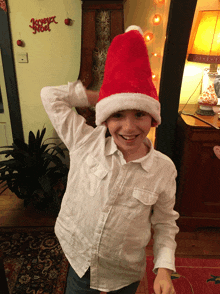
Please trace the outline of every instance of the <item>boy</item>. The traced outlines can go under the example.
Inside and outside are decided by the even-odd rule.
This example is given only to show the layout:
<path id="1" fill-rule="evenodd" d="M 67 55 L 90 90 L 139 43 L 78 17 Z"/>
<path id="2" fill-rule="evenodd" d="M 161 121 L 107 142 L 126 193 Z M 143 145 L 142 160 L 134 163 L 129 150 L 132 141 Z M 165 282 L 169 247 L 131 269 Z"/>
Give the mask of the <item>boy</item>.
<path id="1" fill-rule="evenodd" d="M 66 293 L 70 294 L 87 293 L 99 293 L 103 291 L 110 293 L 123 293 L 134 294 L 143 276 L 146 268 L 145 249 L 151 237 L 151 225 L 154 231 L 154 271 L 157 275 L 154 284 L 154 290 L 156 294 L 168 294 L 175 293 L 171 280 L 171 273 L 175 271 L 174 256 L 176 247 L 175 236 L 179 230 L 175 221 L 178 217 L 178 213 L 173 210 L 175 199 L 175 184 L 176 170 L 174 165 L 170 159 L 159 152 L 154 150 L 151 143 L 146 137 L 151 127 L 160 124 L 160 106 L 155 88 L 152 81 L 150 65 L 146 46 L 140 28 L 132 25 L 125 33 L 114 38 L 108 52 L 103 83 L 99 94 L 85 89 L 80 81 L 63 86 L 55 87 L 46 87 L 42 89 L 41 95 L 44 106 L 56 131 L 69 150 L 70 160 L 70 167 L 67 186 L 55 227 L 55 231 L 64 252 L 70 264 Z M 73 111 L 72 107 L 96 105 L 96 120 L 97 128 L 86 125 L 85 119 Z M 104 138 L 108 127 L 111 137 Z"/>

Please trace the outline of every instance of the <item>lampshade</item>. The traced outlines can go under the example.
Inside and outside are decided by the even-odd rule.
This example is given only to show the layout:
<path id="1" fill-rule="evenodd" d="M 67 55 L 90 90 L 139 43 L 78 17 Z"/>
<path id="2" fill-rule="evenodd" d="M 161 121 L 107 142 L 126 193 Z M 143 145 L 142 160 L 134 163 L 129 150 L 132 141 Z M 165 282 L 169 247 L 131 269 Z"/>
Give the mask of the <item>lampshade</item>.
<path id="1" fill-rule="evenodd" d="M 216 10 L 214 11 L 201 11 L 199 12 L 195 28 L 191 37 L 188 49 L 188 61 L 212 64 L 220 64 L 220 10 Z"/>

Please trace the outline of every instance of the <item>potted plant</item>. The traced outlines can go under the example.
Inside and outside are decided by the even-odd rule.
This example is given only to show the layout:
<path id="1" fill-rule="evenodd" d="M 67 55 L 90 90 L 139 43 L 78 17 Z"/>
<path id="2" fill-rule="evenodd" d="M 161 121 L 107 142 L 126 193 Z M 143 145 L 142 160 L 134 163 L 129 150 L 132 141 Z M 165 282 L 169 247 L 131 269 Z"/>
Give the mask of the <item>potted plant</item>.
<path id="1" fill-rule="evenodd" d="M 6 160 L 0 161 L 0 184 L 3 189 L 0 194 L 4 192 L 8 188 L 17 195 L 17 197 L 24 200 L 24 205 L 25 207 L 31 203 L 38 209 L 46 211 L 48 210 L 57 214 L 60 208 L 61 201 L 65 190 L 68 171 L 69 170 L 66 164 L 60 159 L 65 157 L 66 148 L 61 146 L 63 143 L 58 144 L 54 143 L 46 143 L 42 141 L 46 131 L 46 127 L 40 132 L 38 129 L 36 137 L 32 131 L 29 132 L 28 144 L 19 139 L 15 139 L 12 146 L 4 146 L 5 150 L 0 152 L 0 153 L 5 155 Z"/>

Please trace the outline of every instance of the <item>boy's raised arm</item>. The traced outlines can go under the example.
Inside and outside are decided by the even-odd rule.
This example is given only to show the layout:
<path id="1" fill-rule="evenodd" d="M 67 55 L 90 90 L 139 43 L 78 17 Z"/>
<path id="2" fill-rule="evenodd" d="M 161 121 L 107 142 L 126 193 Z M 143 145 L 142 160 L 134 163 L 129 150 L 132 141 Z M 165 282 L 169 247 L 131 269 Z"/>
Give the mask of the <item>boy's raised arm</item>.
<path id="1" fill-rule="evenodd" d="M 95 106 L 98 100 L 99 96 L 99 92 L 97 91 L 90 90 L 86 90 L 87 98 L 88 98 L 88 102 L 90 106 Z"/>
<path id="2" fill-rule="evenodd" d="M 85 120 L 81 115 L 77 114 L 73 107 L 87 107 L 90 105 L 95 105 L 98 98 L 98 92 L 86 90 L 80 81 L 76 81 L 67 85 L 58 86 L 54 87 L 44 87 L 41 91 L 41 97 L 43 105 L 58 135 L 65 144 L 69 150 L 73 148 L 78 148 L 88 137 L 94 129 L 91 126 L 87 125 Z"/>

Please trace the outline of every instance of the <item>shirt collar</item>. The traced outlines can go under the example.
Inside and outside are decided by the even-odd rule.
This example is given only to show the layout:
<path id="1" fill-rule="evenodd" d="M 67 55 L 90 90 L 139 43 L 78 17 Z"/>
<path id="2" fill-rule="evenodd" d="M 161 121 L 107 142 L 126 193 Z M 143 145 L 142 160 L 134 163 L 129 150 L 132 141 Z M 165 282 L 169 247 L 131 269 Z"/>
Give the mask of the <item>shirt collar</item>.
<path id="1" fill-rule="evenodd" d="M 149 148 L 149 152 L 143 157 L 136 160 L 130 162 L 136 163 L 140 163 L 142 167 L 145 171 L 149 172 L 153 163 L 153 159 L 154 149 L 151 141 L 147 138 L 144 141 L 144 142 Z M 116 152 L 120 152 L 119 151 L 116 145 L 112 136 L 108 137 L 107 139 L 105 153 L 106 156 L 112 155 Z"/>
<path id="2" fill-rule="evenodd" d="M 105 155 L 107 156 L 112 155 L 116 152 L 118 151 L 117 145 L 116 145 L 112 136 L 108 137 L 107 139 L 105 151 Z"/>
<path id="3" fill-rule="evenodd" d="M 147 138 L 144 141 L 144 142 L 149 148 L 149 152 L 143 157 L 133 161 L 132 162 L 136 163 L 140 163 L 143 169 L 147 172 L 149 172 L 153 164 L 154 152 L 154 148 L 151 141 Z"/>

